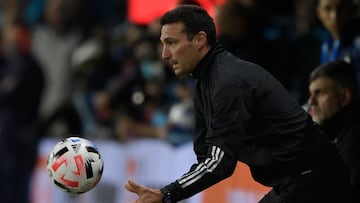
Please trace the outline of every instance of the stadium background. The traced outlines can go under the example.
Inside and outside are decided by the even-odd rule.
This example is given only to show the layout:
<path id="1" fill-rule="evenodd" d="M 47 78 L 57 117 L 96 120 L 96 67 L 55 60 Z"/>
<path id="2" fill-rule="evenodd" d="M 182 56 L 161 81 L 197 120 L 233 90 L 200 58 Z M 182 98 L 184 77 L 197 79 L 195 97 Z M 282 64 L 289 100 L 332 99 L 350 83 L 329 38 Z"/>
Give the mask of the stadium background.
<path id="1" fill-rule="evenodd" d="M 103 178 L 97 187 L 93 190 L 85 194 L 74 196 L 66 194 L 56 189 L 48 179 L 46 169 L 46 158 L 52 147 L 59 139 L 45 138 L 40 143 L 38 148 L 39 152 L 37 161 L 31 183 L 31 203 L 60 203 L 64 202 L 71 203 L 126 203 L 134 199 L 133 195 L 125 191 L 123 187 L 127 179 L 133 179 L 140 183 L 150 186 L 159 187 L 178 177 L 183 173 L 187 171 L 189 166 L 195 161 L 191 143 L 183 145 L 179 147 L 174 147 L 167 142 L 151 139 L 144 139 L 127 144 L 123 144 L 115 141 L 107 140 L 94 140 L 103 156 L 105 163 Z M 236 203 L 240 202 L 253 203 L 257 202 L 269 189 L 254 182 L 251 177 L 248 168 L 244 165 L 239 163 L 237 167 L 236 171 L 232 177 L 183 202 L 186 203 Z M 160 16 L 166 11 L 176 6 L 179 0 L 153 0 L 149 1 L 139 0 L 118 1 L 118 2 L 106 0 L 101 8 L 105 11 L 99 13 L 104 22 L 120 21 L 122 18 L 128 20 L 132 23 L 139 25 L 147 25 Z M 287 32 L 294 17 L 294 11 L 295 1 L 281 0 L 274 1 L 262 1 L 263 7 L 267 8 L 268 13 L 274 22 L 276 29 L 268 31 L 270 38 L 279 37 Z M 215 16 L 216 8 L 227 0 L 199 0 L 200 4 L 207 9 L 211 16 Z M 115 6 L 118 10 L 114 11 L 108 7 Z M 172 160 L 176 160 L 175 166 Z M 107 12 L 103 17 L 101 14 Z M 149 163 L 150 160 L 157 161 Z"/>

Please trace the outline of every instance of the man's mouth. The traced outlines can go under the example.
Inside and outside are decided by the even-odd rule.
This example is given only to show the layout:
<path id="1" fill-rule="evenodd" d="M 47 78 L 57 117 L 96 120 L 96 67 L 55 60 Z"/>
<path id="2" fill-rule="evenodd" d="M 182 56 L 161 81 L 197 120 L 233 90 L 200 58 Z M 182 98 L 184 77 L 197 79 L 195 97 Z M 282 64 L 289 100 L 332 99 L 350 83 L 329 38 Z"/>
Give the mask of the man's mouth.
<path id="1" fill-rule="evenodd" d="M 169 63 L 172 68 L 172 69 L 176 69 L 176 67 L 178 63 L 173 61 L 174 62 L 169 62 Z"/>

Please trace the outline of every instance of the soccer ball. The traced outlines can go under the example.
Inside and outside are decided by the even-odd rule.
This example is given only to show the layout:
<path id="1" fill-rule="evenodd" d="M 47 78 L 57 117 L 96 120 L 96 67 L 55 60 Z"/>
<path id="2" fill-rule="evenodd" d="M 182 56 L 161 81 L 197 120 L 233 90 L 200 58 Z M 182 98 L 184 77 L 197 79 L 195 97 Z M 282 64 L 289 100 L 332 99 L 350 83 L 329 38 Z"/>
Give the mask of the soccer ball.
<path id="1" fill-rule="evenodd" d="M 47 166 L 48 174 L 51 180 L 60 190 L 73 194 L 79 194 L 87 192 L 95 187 L 101 179 L 104 165 L 103 160 L 96 146 L 90 141 L 84 138 L 76 137 L 69 137 L 55 144 L 49 156 L 47 162 Z"/>

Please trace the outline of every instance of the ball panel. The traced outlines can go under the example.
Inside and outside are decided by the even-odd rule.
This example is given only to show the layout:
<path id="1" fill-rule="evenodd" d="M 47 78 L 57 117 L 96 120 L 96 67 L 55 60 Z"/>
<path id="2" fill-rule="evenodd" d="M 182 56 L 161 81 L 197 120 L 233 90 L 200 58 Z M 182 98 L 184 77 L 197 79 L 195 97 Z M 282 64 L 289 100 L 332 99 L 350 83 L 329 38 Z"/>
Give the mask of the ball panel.
<path id="1" fill-rule="evenodd" d="M 71 193 L 71 192 L 66 185 L 65 185 L 61 183 L 56 180 L 53 180 L 54 184 L 59 188 L 66 192 Z"/>
<path id="2" fill-rule="evenodd" d="M 55 160 L 51 166 L 52 170 L 55 172 L 64 164 L 65 164 L 67 168 L 68 162 L 68 161 L 66 157 L 64 156 L 62 156 L 56 159 L 55 157 L 54 161 Z"/>
<path id="3" fill-rule="evenodd" d="M 67 147 L 63 147 L 63 148 L 59 150 L 59 151 L 54 154 L 55 159 L 57 157 L 63 156 L 62 155 L 69 151 Z"/>
<path id="4" fill-rule="evenodd" d="M 92 178 L 94 176 L 93 171 L 92 165 L 91 164 L 91 160 L 87 159 L 89 160 L 86 160 L 85 166 L 87 179 Z"/>

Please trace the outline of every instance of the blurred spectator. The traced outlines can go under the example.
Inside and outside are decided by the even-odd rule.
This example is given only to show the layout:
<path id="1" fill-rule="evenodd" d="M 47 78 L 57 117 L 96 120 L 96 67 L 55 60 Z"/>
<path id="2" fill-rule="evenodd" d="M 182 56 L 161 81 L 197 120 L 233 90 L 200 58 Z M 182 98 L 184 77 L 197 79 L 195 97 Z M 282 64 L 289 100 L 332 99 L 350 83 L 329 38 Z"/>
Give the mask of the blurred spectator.
<path id="1" fill-rule="evenodd" d="M 159 31 L 157 27 L 157 23 L 155 20 L 151 27 L 142 27 L 128 23 L 125 23 L 115 29 L 114 36 L 111 45 L 111 54 L 118 70 L 116 74 L 109 78 L 108 84 L 104 90 L 105 94 L 108 94 L 110 105 L 116 115 L 114 115 L 114 125 L 116 137 L 121 141 L 128 141 L 133 139 L 149 137 L 152 138 L 164 138 L 163 127 L 166 122 L 166 116 L 167 98 L 165 98 L 166 81 L 167 77 L 163 62 L 159 60 L 160 53 L 159 49 L 158 36 L 154 37 Z"/>
<path id="2" fill-rule="evenodd" d="M 46 82 L 40 110 L 40 115 L 43 121 L 43 133 L 47 136 L 62 137 L 68 134 L 80 134 L 82 127 L 81 121 L 77 112 L 74 107 L 72 99 L 74 87 L 74 71 L 71 65 L 71 59 L 74 49 L 78 47 L 83 37 L 81 31 L 78 27 L 74 27 L 72 23 L 76 21 L 74 13 L 82 13 L 80 8 L 76 12 L 72 6 L 77 5 L 68 0 L 46 0 L 44 11 L 44 22 L 34 27 L 32 31 L 32 49 L 36 58 L 40 63 L 44 73 Z"/>
<path id="3" fill-rule="evenodd" d="M 342 59 L 353 64 L 355 68 L 359 86 L 360 87 L 360 22 L 358 18 L 356 18 L 356 13 L 358 5 L 357 1 L 349 0 L 317 0 L 316 11 L 317 11 L 317 15 L 322 25 L 327 31 L 328 35 L 323 41 L 321 47 L 321 63 L 325 63 L 337 60 L 338 59 Z"/>
<path id="4" fill-rule="evenodd" d="M 104 91 L 108 84 L 109 80 L 116 72 L 115 66 L 110 57 L 108 34 L 103 26 L 97 26 L 93 28 L 93 33 L 76 48 L 75 48 L 70 62 L 74 72 L 74 92 L 73 96 L 76 109 L 80 116 L 83 125 L 82 132 L 88 137 L 107 138 L 111 138 L 111 126 L 114 112 L 111 106 L 111 102 L 110 94 Z"/>
<path id="5" fill-rule="evenodd" d="M 167 119 L 168 105 L 166 95 L 164 94 L 163 83 L 159 81 L 153 80 L 149 80 L 145 82 L 144 89 L 136 92 L 132 95 L 132 99 L 134 103 L 139 103 L 138 117 L 133 116 L 130 111 L 119 111 L 116 118 L 115 123 L 115 131 L 116 135 L 119 140 L 124 142 L 136 139 L 143 138 L 152 138 L 166 140 L 166 129 Z"/>
<path id="6" fill-rule="evenodd" d="M 292 5 L 292 1 L 283 1 L 276 4 L 272 1 L 252 0 L 228 0 L 218 7 L 215 21 L 219 31 L 218 38 L 225 48 L 238 57 L 261 65 L 267 67 L 267 70 L 273 74 L 286 88 L 290 89 L 292 81 L 290 76 L 294 73 L 292 56 L 294 48 L 292 43 L 293 17 L 291 12 L 289 12 L 289 5 Z"/>
<path id="7" fill-rule="evenodd" d="M 291 53 L 292 53 L 292 60 L 291 67 L 291 75 L 289 75 L 290 80 L 289 89 L 296 99 L 302 104 L 306 103 L 309 95 L 308 92 L 308 77 L 313 68 L 319 65 L 319 57 L 320 49 L 322 38 L 321 38 L 324 32 L 320 27 L 317 20 L 316 13 L 314 12 L 315 8 L 314 0 L 295 0 L 294 8 L 295 14 L 294 18 L 295 23 L 294 28 L 295 31 L 293 37 L 294 44 L 294 48 Z"/>
<path id="8" fill-rule="evenodd" d="M 262 38 L 265 38 L 266 45 L 264 50 L 260 50 L 263 48 L 258 48 L 258 51 L 262 51 L 266 58 L 266 64 L 264 66 L 289 90 L 292 82 L 291 77 L 294 73 L 294 67 L 293 69 L 294 62 L 292 58 L 294 48 L 293 43 L 294 21 L 293 6 L 295 1 L 289 1 L 275 0 L 271 1 L 257 0 L 251 0 L 256 2 L 257 21 L 261 23 L 263 35 Z"/>
<path id="9" fill-rule="evenodd" d="M 176 80 L 174 83 L 173 91 L 177 100 L 171 104 L 169 108 L 168 117 L 166 137 L 169 143 L 176 146 L 193 141 L 192 140 L 192 136 L 194 121 L 194 109 L 192 101 L 192 93 L 193 85 L 192 80 L 182 79 L 184 80 Z"/>
<path id="10" fill-rule="evenodd" d="M 0 160 L 2 161 L 0 169 L 0 179 L 2 180 L 0 186 L 0 196 L 1 202 L 8 203 L 29 203 L 29 195 L 30 179 L 35 162 L 37 145 L 39 137 L 38 130 L 38 110 L 44 83 L 43 74 L 39 65 L 30 52 L 30 36 L 28 28 L 21 19 L 21 6 L 18 1 L 9 1 L 1 5 L 4 12 L 4 21 L 1 27 L 0 52 L 0 155 Z"/>
<path id="11" fill-rule="evenodd" d="M 143 91 L 135 92 L 132 98 L 134 102 L 141 101 L 141 115 L 137 118 L 132 115 L 127 111 L 118 112 L 115 122 L 115 130 L 117 138 L 121 141 L 125 142 L 141 138 L 152 138 L 165 140 L 166 136 L 167 107 L 166 100 L 162 87 L 162 83 L 158 81 L 151 80 L 145 82 L 145 86 Z"/>
<path id="12" fill-rule="evenodd" d="M 354 202 L 360 202 L 359 194 L 360 190 L 360 110 L 358 94 L 354 69 L 351 64 L 343 61 L 337 61 L 324 64 L 320 66 L 312 72 L 309 79 L 310 83 L 309 87 L 310 95 L 308 102 L 310 106 L 310 113 L 312 114 L 313 118 L 321 127 L 332 143 L 337 147 L 349 168 L 351 177 L 351 182 L 354 189 Z"/>
<path id="13" fill-rule="evenodd" d="M 246 2 L 242 3 L 241 1 L 233 0 L 229 0 L 218 7 L 215 21 L 219 31 L 218 36 L 219 40 L 225 48 L 235 55 L 245 60 L 246 60 L 268 66 L 269 59 L 267 58 L 269 55 L 268 49 L 269 47 L 263 36 L 264 30 L 264 23 L 265 21 L 260 14 L 261 12 L 257 6 L 256 1 Z"/>
<path id="14" fill-rule="evenodd" d="M 124 114 L 119 114 L 117 118 L 116 116 L 114 128 L 115 126 L 115 132 L 117 139 L 121 142 L 129 142 L 133 140 L 142 139 L 159 139 L 164 140 L 165 136 L 165 132 L 166 132 L 164 128 L 156 127 L 141 121 L 135 120 L 128 115 Z"/>
<path id="15" fill-rule="evenodd" d="M 115 109 L 119 107 L 118 111 L 125 111 L 137 118 L 139 117 L 139 107 L 144 101 L 140 99 L 133 101 L 134 95 L 144 95 L 143 90 L 145 80 L 139 67 L 139 62 L 136 57 L 134 51 L 136 45 L 142 38 L 144 31 L 140 27 L 127 22 L 126 22 L 111 30 L 110 41 L 110 55 L 115 67 L 116 71 L 108 80 L 105 90 L 110 96 L 112 105 Z"/>

